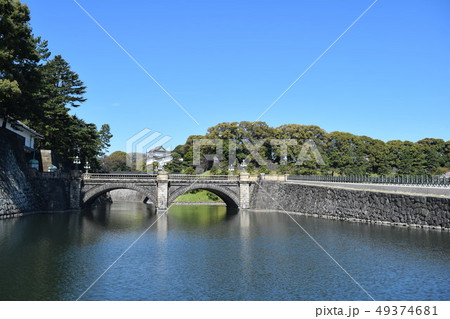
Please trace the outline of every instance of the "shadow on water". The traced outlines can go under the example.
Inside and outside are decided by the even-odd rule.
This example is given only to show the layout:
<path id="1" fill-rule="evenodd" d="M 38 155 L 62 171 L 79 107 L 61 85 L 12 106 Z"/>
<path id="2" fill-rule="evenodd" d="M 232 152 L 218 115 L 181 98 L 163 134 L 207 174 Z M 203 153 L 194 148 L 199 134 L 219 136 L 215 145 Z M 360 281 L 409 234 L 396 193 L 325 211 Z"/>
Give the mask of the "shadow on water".
<path id="1" fill-rule="evenodd" d="M 136 202 L 118 202 L 110 204 L 110 203 L 89 207 L 84 210 L 80 216 L 84 220 L 102 227 L 125 228 L 132 226 L 146 225 L 148 224 L 148 220 L 153 218 L 155 214 L 154 205 Z"/>

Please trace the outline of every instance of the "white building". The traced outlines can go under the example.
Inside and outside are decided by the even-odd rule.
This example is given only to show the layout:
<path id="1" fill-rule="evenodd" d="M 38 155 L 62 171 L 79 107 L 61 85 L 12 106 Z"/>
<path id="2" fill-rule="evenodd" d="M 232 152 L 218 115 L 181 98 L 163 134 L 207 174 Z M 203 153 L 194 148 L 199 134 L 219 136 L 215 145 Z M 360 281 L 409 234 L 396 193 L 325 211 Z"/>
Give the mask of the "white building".
<path id="1" fill-rule="evenodd" d="M 171 151 L 166 150 L 163 146 L 159 146 L 152 149 L 147 152 L 147 157 L 146 162 L 147 168 L 152 169 L 154 161 L 158 163 L 158 167 L 162 168 L 162 167 L 173 159 L 171 153 Z"/>
<path id="2" fill-rule="evenodd" d="M 20 136 L 24 139 L 24 146 L 26 151 L 30 151 L 34 150 L 34 145 L 35 139 L 41 139 L 44 137 L 35 131 L 27 126 L 23 123 L 17 120 L 11 119 L 11 118 L 7 121 L 6 128 L 8 130 Z M 4 119 L 0 117 L 0 128 L 1 126 L 2 128 Z"/>

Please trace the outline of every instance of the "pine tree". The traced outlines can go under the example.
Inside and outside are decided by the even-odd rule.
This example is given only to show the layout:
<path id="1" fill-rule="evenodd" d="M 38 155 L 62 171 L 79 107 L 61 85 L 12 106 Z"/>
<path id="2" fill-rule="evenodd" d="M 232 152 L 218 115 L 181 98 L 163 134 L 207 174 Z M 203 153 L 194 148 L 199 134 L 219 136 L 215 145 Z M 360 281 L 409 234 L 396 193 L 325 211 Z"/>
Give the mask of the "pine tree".
<path id="1" fill-rule="evenodd" d="M 18 1 L 8 0 L 0 0 L 0 116 L 3 118 L 13 117 L 20 120 L 26 119 L 36 109 L 35 101 L 33 97 L 38 90 L 40 75 L 38 71 L 38 64 L 40 60 L 39 39 L 34 37 L 29 23 L 30 17 L 30 13 L 28 7 Z M 3 121 L 3 126 L 6 126 L 6 121 Z"/>

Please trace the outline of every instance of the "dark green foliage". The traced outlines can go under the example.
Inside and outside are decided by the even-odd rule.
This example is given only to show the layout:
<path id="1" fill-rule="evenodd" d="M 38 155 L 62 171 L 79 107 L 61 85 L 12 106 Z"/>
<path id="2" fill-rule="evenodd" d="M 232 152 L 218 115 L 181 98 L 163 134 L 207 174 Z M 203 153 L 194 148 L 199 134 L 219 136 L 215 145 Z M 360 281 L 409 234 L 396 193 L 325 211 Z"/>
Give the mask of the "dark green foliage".
<path id="1" fill-rule="evenodd" d="M 450 168 L 450 141 L 446 141 L 445 145 L 444 156 L 445 167 Z"/>
<path id="2" fill-rule="evenodd" d="M 359 136 L 348 133 L 340 132 L 328 133 L 319 127 L 311 125 L 288 124 L 275 128 L 269 127 L 265 122 L 235 122 L 231 123 L 221 123 L 208 129 L 208 133 L 203 136 L 190 136 L 184 145 L 177 146 L 176 153 L 183 172 L 193 172 L 193 139 L 223 139 L 224 153 L 219 168 L 211 168 L 211 174 L 228 174 L 229 151 L 233 142 L 236 146 L 236 159 L 241 164 L 247 157 L 250 161 L 247 166 L 247 171 L 251 173 L 270 173 L 269 168 L 265 165 L 260 166 L 256 160 L 249 155 L 249 151 L 244 144 L 244 139 L 256 143 L 264 138 L 259 154 L 270 162 L 277 163 L 276 170 L 277 174 L 318 175 L 389 175 L 400 174 L 409 175 L 434 174 L 445 171 L 438 167 L 450 167 L 450 141 L 445 142 L 440 139 L 426 138 L 415 143 L 407 141 L 393 141 L 385 142 L 365 136 Z M 310 148 L 306 147 L 305 152 L 309 159 L 304 161 L 300 164 L 298 160 L 303 148 L 311 142 L 315 145 L 323 160 L 323 165 L 319 164 Z M 292 144 L 288 143 L 286 163 L 282 160 L 282 146 L 270 143 L 270 139 L 287 140 L 297 140 Z M 201 154 L 215 154 L 215 148 L 208 146 L 201 149 Z"/>
<path id="3" fill-rule="evenodd" d="M 213 175 L 219 175 L 220 173 L 219 169 L 214 166 L 210 169 L 210 174 Z"/>
<path id="4" fill-rule="evenodd" d="M 446 147 L 446 143 L 441 139 L 426 138 L 419 141 L 417 143 L 420 149 L 424 156 L 425 160 L 425 169 L 427 173 L 431 173 L 435 171 L 436 167 L 444 167 L 447 161 Z"/>
<path id="5" fill-rule="evenodd" d="M 207 192 L 207 197 L 213 201 L 219 201 L 220 199 L 217 195 L 211 192 Z"/>
<path id="6" fill-rule="evenodd" d="M 69 114 L 70 108 L 78 107 L 85 99 L 86 88 L 76 72 L 71 70 L 69 63 L 59 55 L 49 60 L 51 54 L 47 48 L 47 42 L 33 36 L 31 28 L 29 24 L 30 14 L 28 7 L 18 1 L 6 0 L 0 0 L 0 117 L 7 119 L 12 118 L 23 121 L 45 137 L 37 142 L 36 147 L 42 149 L 50 149 L 59 155 L 66 169 L 71 169 L 74 156 L 79 156 L 83 164 L 88 161 L 93 170 L 99 169 L 98 156 L 103 156 L 110 145 L 109 142 L 112 136 L 109 125 L 103 125 L 99 132 L 95 126 Z"/>
<path id="7" fill-rule="evenodd" d="M 181 172 L 185 174 L 194 175 L 196 173 L 194 168 L 190 166 L 186 168 Z"/>
<path id="8" fill-rule="evenodd" d="M 7 0 L 0 0 L 0 116 L 4 118 L 12 117 L 19 119 L 23 119 L 36 108 L 34 95 L 39 91 L 40 75 L 38 69 L 38 64 L 41 58 L 38 44 L 39 40 L 32 35 L 32 31 L 29 24 L 30 14 L 28 7 L 24 4 L 17 1 Z"/>
<path id="9" fill-rule="evenodd" d="M 81 119 L 75 116 L 69 115 L 70 107 L 77 107 L 86 100 L 83 96 L 86 88 L 75 72 L 71 71 L 70 66 L 61 56 L 57 56 L 40 67 L 40 71 L 42 75 L 41 89 L 39 95 L 40 106 L 39 110 L 31 114 L 28 123 L 45 137 L 37 143 L 37 148 L 47 149 L 51 149 L 62 157 L 66 164 L 65 167 L 70 169 L 72 160 L 75 156 L 79 156 L 83 162 L 89 161 L 92 170 L 99 170 L 98 156 L 102 156 L 110 145 L 109 142 L 112 136 L 109 125 L 103 125 L 99 132 L 95 124 L 85 122 Z"/>
<path id="10" fill-rule="evenodd" d="M 127 166 L 127 153 L 121 151 L 117 151 L 115 152 L 114 152 L 108 156 L 104 156 L 101 160 L 102 171 L 105 172 L 114 172 L 131 171 L 131 168 Z"/>
<path id="11" fill-rule="evenodd" d="M 100 143 L 99 148 L 99 153 L 100 155 L 104 155 L 108 150 L 108 149 L 110 146 L 110 140 L 113 136 L 111 133 L 109 124 L 103 124 L 99 132 L 99 139 Z"/>
<path id="12" fill-rule="evenodd" d="M 427 170 L 426 155 L 422 151 L 419 144 L 406 141 L 401 141 L 396 140 L 387 142 L 388 150 L 389 148 L 388 156 L 388 160 L 391 164 L 398 174 L 411 175 L 419 175 L 426 174 Z"/>
<path id="13" fill-rule="evenodd" d="M 263 165 L 259 167 L 257 171 L 259 173 L 269 174 L 270 172 L 270 171 L 267 166 Z"/>
<path id="14" fill-rule="evenodd" d="M 167 172 L 172 173 L 181 173 L 185 167 L 183 158 L 182 157 L 179 152 L 180 145 L 171 153 L 173 159 L 172 160 L 172 161 L 164 166 L 164 170 Z"/>

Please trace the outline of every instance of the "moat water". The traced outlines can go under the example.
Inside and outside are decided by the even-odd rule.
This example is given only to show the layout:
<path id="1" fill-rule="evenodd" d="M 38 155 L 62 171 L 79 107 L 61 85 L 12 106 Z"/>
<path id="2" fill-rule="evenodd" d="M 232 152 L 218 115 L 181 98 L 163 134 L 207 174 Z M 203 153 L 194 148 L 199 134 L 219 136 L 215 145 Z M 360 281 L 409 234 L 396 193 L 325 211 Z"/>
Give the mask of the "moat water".
<path id="1" fill-rule="evenodd" d="M 168 214 L 154 215 L 144 203 L 116 203 L 108 206 L 94 208 L 84 213 L 38 215 L 0 221 L 0 300 L 75 300 L 82 295 L 81 300 L 370 300 L 369 296 L 328 256 L 311 239 L 288 215 L 277 213 L 241 212 L 229 215 L 224 206 L 172 206 Z M 450 300 L 450 233 L 343 222 L 295 215 L 295 219 L 375 300 Z M 140 239 L 84 294 L 87 288 L 141 235 Z"/>

